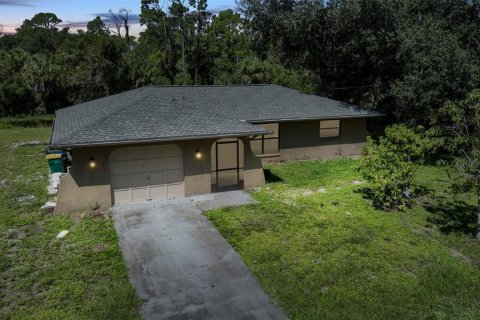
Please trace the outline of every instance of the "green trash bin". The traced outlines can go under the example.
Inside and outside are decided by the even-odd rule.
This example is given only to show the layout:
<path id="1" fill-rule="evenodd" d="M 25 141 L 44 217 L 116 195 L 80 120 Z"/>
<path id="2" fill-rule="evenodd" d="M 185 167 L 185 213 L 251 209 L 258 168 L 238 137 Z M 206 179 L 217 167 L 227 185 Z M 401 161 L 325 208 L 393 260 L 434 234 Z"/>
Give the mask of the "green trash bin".
<path id="1" fill-rule="evenodd" d="M 51 174 L 52 173 L 62 173 L 63 171 L 63 160 L 61 154 L 48 154 L 47 153 L 46 158 L 49 164 Z"/>

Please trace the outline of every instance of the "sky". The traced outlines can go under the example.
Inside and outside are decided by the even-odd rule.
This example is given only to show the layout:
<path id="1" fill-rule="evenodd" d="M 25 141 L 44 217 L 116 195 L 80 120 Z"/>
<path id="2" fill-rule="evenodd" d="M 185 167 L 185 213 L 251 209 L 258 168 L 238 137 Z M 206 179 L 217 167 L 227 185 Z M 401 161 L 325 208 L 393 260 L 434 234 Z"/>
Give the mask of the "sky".
<path id="1" fill-rule="evenodd" d="M 51 12 L 56 14 L 63 22 L 64 26 L 68 26 L 73 30 L 77 30 L 98 15 L 103 16 L 107 15 L 109 10 L 117 11 L 121 8 L 125 8 L 131 10 L 132 34 L 137 33 L 140 29 L 138 22 L 138 15 L 140 12 L 140 0 L 99 0 L 95 1 L 91 0 L 0 0 L 0 23 L 3 27 L 3 31 L 7 33 L 14 32 L 16 27 L 20 26 L 24 20 L 32 18 L 36 13 L 43 12 Z M 235 9 L 235 0 L 208 0 L 208 10 L 214 13 L 228 8 Z"/>

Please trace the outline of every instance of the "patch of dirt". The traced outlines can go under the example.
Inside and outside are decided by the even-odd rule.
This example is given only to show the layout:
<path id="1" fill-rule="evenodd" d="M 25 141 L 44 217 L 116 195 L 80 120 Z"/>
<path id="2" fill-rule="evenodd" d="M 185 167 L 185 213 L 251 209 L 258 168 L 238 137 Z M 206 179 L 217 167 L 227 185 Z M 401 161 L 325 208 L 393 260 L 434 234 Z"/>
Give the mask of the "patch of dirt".
<path id="1" fill-rule="evenodd" d="M 32 195 L 28 195 L 26 196 L 22 196 L 17 198 L 17 200 L 20 204 L 20 206 L 26 205 L 36 200 L 37 198 L 36 196 Z"/>
<path id="2" fill-rule="evenodd" d="M 470 264 L 472 264 L 472 259 L 469 257 L 463 254 L 454 248 L 452 248 L 454 247 L 450 248 L 450 252 L 452 255 L 453 256 L 459 258 L 464 262 Z"/>
<path id="3" fill-rule="evenodd" d="M 77 211 L 74 211 L 69 214 L 69 219 L 75 222 L 80 222 L 80 221 L 84 216 L 85 215 L 81 212 Z"/>
<path id="4" fill-rule="evenodd" d="M 7 232 L 7 239 L 21 239 L 25 237 L 25 232 L 21 230 L 17 229 L 9 229 Z"/>
<path id="5" fill-rule="evenodd" d="M 109 217 L 108 216 L 110 212 L 107 210 L 97 209 L 93 209 L 89 211 L 73 211 L 69 213 L 69 219 L 75 222 L 79 222 L 84 218 L 96 219 Z"/>
<path id="6" fill-rule="evenodd" d="M 88 212 L 88 216 L 95 219 L 98 218 L 104 218 L 108 217 L 109 213 L 107 210 L 97 209 L 96 209 Z"/>
<path id="7" fill-rule="evenodd" d="M 354 185 L 359 185 L 364 183 L 364 181 L 358 180 L 353 180 L 352 183 Z"/>
<path id="8" fill-rule="evenodd" d="M 337 207 L 341 204 L 337 201 L 332 201 L 331 204 L 333 207 Z"/>
<path id="9" fill-rule="evenodd" d="M 100 252 L 105 251 L 108 247 L 109 246 L 105 243 L 101 243 L 97 244 L 92 247 L 92 251 L 95 252 Z"/>
<path id="10" fill-rule="evenodd" d="M 283 197 L 284 196 L 292 198 L 296 198 L 302 196 L 310 196 L 314 195 L 318 193 L 325 193 L 326 191 L 326 189 L 324 188 L 320 188 L 315 190 L 311 189 L 299 189 L 291 190 L 287 193 L 281 196 Z"/>
<path id="11" fill-rule="evenodd" d="M 28 141 L 18 142 L 12 143 L 11 146 L 12 148 L 23 147 L 35 146 L 42 145 L 47 145 L 48 143 L 48 141 L 43 141 L 31 140 L 33 141 Z"/>

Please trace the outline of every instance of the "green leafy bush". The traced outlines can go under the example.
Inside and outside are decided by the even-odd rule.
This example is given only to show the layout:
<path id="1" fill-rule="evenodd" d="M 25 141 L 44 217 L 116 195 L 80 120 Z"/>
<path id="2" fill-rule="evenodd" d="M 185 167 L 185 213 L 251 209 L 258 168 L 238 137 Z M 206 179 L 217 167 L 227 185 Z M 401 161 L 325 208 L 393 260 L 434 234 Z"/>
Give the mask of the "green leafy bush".
<path id="1" fill-rule="evenodd" d="M 424 141 L 421 134 L 422 128 L 418 128 L 417 131 L 410 129 L 404 125 L 394 125 L 387 128 L 383 137 L 376 141 L 369 137 L 364 151 L 365 155 L 361 160 L 358 168 L 364 178 L 370 183 L 369 187 L 365 190 L 373 202 L 374 206 L 386 210 L 398 209 L 403 210 L 410 204 L 411 198 L 415 193 L 417 189 L 413 182 L 414 176 L 414 166 L 413 161 L 418 160 L 422 157 L 424 146 Z"/>

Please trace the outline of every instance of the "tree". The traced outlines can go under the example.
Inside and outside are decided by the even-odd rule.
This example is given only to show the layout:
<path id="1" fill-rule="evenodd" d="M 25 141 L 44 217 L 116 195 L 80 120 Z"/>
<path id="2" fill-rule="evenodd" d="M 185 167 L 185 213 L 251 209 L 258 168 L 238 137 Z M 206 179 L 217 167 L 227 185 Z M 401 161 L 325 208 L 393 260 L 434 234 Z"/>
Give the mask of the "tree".
<path id="1" fill-rule="evenodd" d="M 41 55 L 32 55 L 26 62 L 22 70 L 23 82 L 25 86 L 31 93 L 35 100 L 36 104 L 35 113 L 39 114 L 43 114 L 47 113 L 47 99 L 55 87 L 55 83 L 57 78 L 53 67 L 45 56 Z"/>
<path id="2" fill-rule="evenodd" d="M 124 62 L 125 45 L 123 39 L 116 36 L 110 36 L 104 33 L 96 34 L 88 32 L 84 34 L 73 35 L 62 44 L 53 57 L 54 63 L 60 67 L 60 79 L 70 104 L 82 102 L 106 96 L 130 88 L 128 73 L 125 69 Z"/>
<path id="3" fill-rule="evenodd" d="M 35 107 L 34 100 L 30 92 L 23 83 L 21 72 L 28 58 L 28 54 L 19 48 L 8 51 L 0 51 L 0 115 L 5 116 L 19 114 L 26 114 L 33 113 Z"/>
<path id="4" fill-rule="evenodd" d="M 169 79 L 171 85 L 175 83 L 175 79 L 178 57 L 176 50 L 174 31 L 170 18 L 159 0 L 141 0 L 141 9 L 140 20 L 141 24 L 146 26 L 146 30 L 141 35 L 139 41 L 143 51 L 147 47 L 152 50 L 156 50 L 159 49 L 165 51 L 164 75 Z"/>
<path id="5" fill-rule="evenodd" d="M 110 33 L 107 26 L 106 26 L 104 21 L 98 16 L 96 18 L 91 21 L 90 20 L 87 24 L 87 33 L 90 33 L 96 35 L 107 35 Z"/>
<path id="6" fill-rule="evenodd" d="M 461 99 L 474 84 L 475 80 L 479 75 L 479 69 L 472 56 L 467 50 L 463 49 L 457 35 L 448 30 L 441 21 L 429 18 L 421 25 L 408 28 L 404 33 L 404 38 L 398 54 L 402 59 L 402 76 L 393 83 L 391 92 L 395 99 L 396 105 L 394 112 L 398 119 L 404 119 L 414 124 L 429 125 L 432 120 L 432 116 L 436 115 L 438 111 L 447 100 Z"/>
<path id="7" fill-rule="evenodd" d="M 452 0 L 401 1 L 381 0 L 334 0 L 330 1 L 314 0 L 239 0 L 239 7 L 247 22 L 247 33 L 257 56 L 263 60 L 269 52 L 273 51 L 283 65 L 292 70 L 307 70 L 315 80 L 315 93 L 328 96 L 335 99 L 384 111 L 396 121 L 431 126 L 431 114 L 436 112 L 448 98 L 458 99 L 480 84 L 479 67 L 475 62 L 480 56 L 480 14 L 480 1 Z"/>
<path id="8" fill-rule="evenodd" d="M 394 125 L 385 129 L 385 135 L 376 141 L 369 137 L 364 152 L 365 157 L 361 158 L 358 168 L 362 175 L 370 184 L 367 193 L 373 201 L 374 206 L 385 210 L 398 209 L 404 209 L 410 204 L 412 195 L 414 195 L 416 187 L 413 180 L 414 176 L 414 161 L 423 155 L 424 145 L 424 140 L 420 134 L 410 129 L 404 125 Z"/>
<path id="9" fill-rule="evenodd" d="M 441 146 L 447 150 L 451 156 L 448 160 L 452 163 L 458 174 L 462 180 L 454 186 L 456 192 L 474 191 L 477 197 L 477 223 L 476 238 L 480 241 L 480 90 L 476 89 L 469 93 L 466 99 L 457 102 L 453 101 L 448 101 L 440 110 L 438 116 L 441 120 L 441 124 L 433 129 L 433 136 L 437 137 L 437 146 Z"/>
<path id="10" fill-rule="evenodd" d="M 56 29 L 56 26 L 63 22 L 62 20 L 58 18 L 55 14 L 51 13 L 42 13 L 44 12 L 36 14 L 31 20 L 26 20 L 24 21 L 24 25 L 26 25 L 30 26 L 34 28 L 42 28 L 48 30 Z"/>
<path id="11" fill-rule="evenodd" d="M 207 5 L 207 0 L 189 0 L 189 5 L 196 10 L 190 14 L 193 18 L 194 30 L 195 43 L 195 47 L 193 55 L 194 75 L 194 84 L 200 84 L 200 74 L 204 59 L 204 52 L 207 50 L 203 50 L 202 45 L 202 40 L 208 28 L 208 21 L 211 14 L 206 11 Z"/>
<path id="12" fill-rule="evenodd" d="M 121 30 L 123 27 L 124 31 L 127 51 L 129 52 L 131 48 L 131 41 L 129 33 L 130 26 L 129 25 L 129 15 L 131 11 L 127 9 L 123 8 L 122 8 L 117 12 L 119 13 L 115 13 L 111 10 L 109 10 L 110 19 L 114 23 L 116 31 L 116 35 L 120 37 L 122 36 Z"/>
<path id="13" fill-rule="evenodd" d="M 52 13 L 40 13 L 35 15 L 32 19 L 28 19 L 24 20 L 21 26 L 17 28 L 14 37 L 17 38 L 17 45 L 26 51 L 33 54 L 42 54 L 49 55 L 53 53 L 69 35 L 67 27 L 59 32 L 57 26 L 63 21 Z"/>
<path id="14" fill-rule="evenodd" d="M 181 72 L 184 76 L 187 74 L 186 55 L 186 45 L 187 47 L 186 40 L 187 42 L 186 35 L 186 15 L 189 10 L 184 1 L 185 0 L 171 0 L 171 3 L 169 7 L 169 12 L 171 16 L 171 21 L 173 21 L 175 28 L 180 35 L 181 57 Z"/>
<path id="15" fill-rule="evenodd" d="M 207 59 L 211 65 L 210 70 L 210 74 L 215 84 L 231 84 L 236 83 L 235 74 L 241 62 L 249 56 L 254 56 L 255 54 L 251 49 L 249 39 L 246 34 L 243 22 L 240 14 L 234 12 L 229 9 L 220 12 L 217 16 L 213 16 L 213 19 L 207 31 L 206 38 L 208 53 Z"/>

